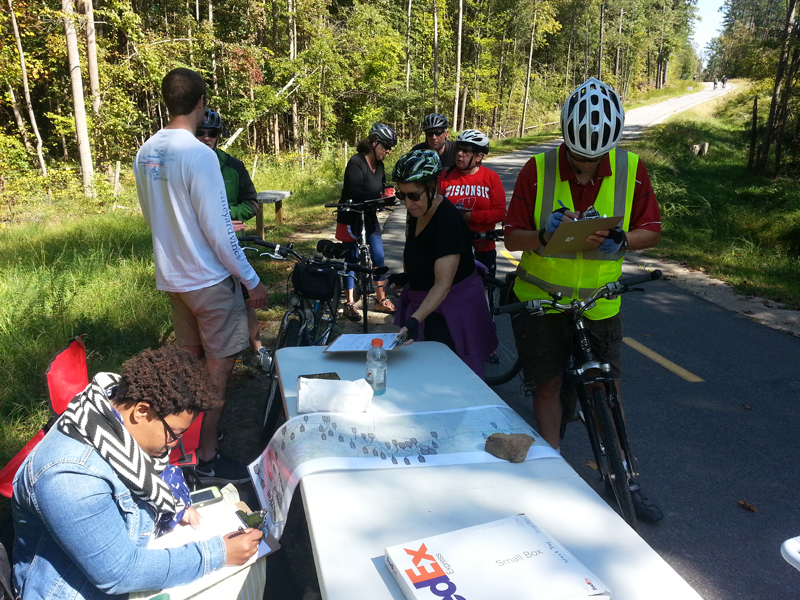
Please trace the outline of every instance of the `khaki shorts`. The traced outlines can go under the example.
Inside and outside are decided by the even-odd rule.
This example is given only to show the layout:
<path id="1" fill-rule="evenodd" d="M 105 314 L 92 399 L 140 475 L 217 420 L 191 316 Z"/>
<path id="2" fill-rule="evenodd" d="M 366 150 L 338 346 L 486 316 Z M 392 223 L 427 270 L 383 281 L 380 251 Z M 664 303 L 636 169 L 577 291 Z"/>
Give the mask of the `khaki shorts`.
<path id="1" fill-rule="evenodd" d="M 563 373 L 566 364 L 572 353 L 575 333 L 572 315 L 565 313 L 554 313 L 538 316 L 522 313 L 512 321 L 517 348 L 522 361 L 523 374 L 526 380 L 536 383 L 551 381 Z M 594 321 L 584 318 L 588 335 L 596 360 L 610 364 L 612 377 L 617 378 L 621 377 L 621 347 L 623 334 L 621 316 L 618 314 L 607 319 Z"/>
<path id="2" fill-rule="evenodd" d="M 246 309 L 240 288 L 241 284 L 231 276 L 221 282 L 206 288 L 183 293 L 168 292 L 171 309 L 171 316 L 178 344 L 186 346 L 203 346 L 206 358 L 219 359 L 232 356 L 249 346 L 249 338 Z"/>

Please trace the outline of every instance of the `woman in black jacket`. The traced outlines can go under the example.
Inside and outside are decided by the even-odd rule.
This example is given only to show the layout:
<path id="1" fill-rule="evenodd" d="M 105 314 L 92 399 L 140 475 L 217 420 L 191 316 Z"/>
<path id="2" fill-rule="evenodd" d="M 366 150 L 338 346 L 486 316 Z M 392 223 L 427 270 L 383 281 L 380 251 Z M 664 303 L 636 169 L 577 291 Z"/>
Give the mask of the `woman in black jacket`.
<path id="1" fill-rule="evenodd" d="M 357 148 L 358 152 L 349 160 L 345 170 L 344 182 L 340 204 L 350 201 L 359 202 L 376 199 L 394 192 L 386 193 L 385 175 L 383 161 L 397 143 L 397 136 L 393 129 L 381 123 L 376 123 L 370 130 L 368 137 L 359 142 Z M 347 262 L 357 262 L 358 254 L 358 241 L 362 227 L 360 212 L 338 212 L 336 238 L 348 246 Z M 375 209 L 365 212 L 365 231 L 371 252 L 373 267 L 383 267 L 385 258 L 381 231 Z M 383 312 L 394 313 L 395 307 L 385 294 L 385 281 L 383 275 L 375 280 L 376 296 L 374 310 Z M 354 302 L 354 277 L 346 277 L 346 302 L 344 306 L 344 314 L 350 319 L 356 321 L 362 317 Z"/>

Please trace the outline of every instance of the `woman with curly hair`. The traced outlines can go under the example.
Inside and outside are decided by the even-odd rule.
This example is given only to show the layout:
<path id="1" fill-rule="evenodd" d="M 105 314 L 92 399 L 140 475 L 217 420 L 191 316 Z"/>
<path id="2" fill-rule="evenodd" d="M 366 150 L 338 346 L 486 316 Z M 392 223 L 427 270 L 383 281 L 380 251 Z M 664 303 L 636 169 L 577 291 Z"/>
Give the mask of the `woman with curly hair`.
<path id="1" fill-rule="evenodd" d="M 41 442 L 24 461 L 15 479 L 12 505 L 15 524 L 14 581 L 18 594 L 24 598 L 92 600 L 187 584 L 223 566 L 244 564 L 257 550 L 262 532 L 249 529 L 170 549 L 148 550 L 149 539 L 180 524 L 195 526 L 200 522 L 180 470 L 168 464 L 169 453 L 200 412 L 218 407 L 222 401 L 203 364 L 177 345 L 153 350 L 147 350 L 124 363 L 121 375 L 100 372 L 82 393 L 78 394 Z"/>

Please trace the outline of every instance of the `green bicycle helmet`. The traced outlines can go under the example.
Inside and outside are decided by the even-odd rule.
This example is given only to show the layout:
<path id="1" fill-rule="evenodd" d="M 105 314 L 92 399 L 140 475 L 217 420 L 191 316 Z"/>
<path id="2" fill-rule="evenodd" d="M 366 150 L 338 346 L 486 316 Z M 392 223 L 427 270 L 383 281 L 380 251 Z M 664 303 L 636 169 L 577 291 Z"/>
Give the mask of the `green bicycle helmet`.
<path id="1" fill-rule="evenodd" d="M 393 172 L 393 180 L 398 183 L 404 183 L 408 182 L 423 183 L 438 179 L 439 174 L 443 171 L 439 155 L 435 150 L 414 150 L 402 156 L 396 163 Z"/>

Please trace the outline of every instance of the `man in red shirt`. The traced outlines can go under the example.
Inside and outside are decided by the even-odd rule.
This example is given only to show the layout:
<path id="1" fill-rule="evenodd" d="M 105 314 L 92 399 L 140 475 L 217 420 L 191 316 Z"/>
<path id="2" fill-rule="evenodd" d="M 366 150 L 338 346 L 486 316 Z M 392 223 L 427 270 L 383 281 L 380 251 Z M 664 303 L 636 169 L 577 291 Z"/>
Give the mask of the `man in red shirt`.
<path id="1" fill-rule="evenodd" d="M 504 221 L 506 209 L 506 195 L 500 179 L 495 171 L 482 166 L 483 157 L 489 152 L 489 138 L 479 131 L 468 129 L 459 134 L 456 141 L 456 164 L 442 173 L 439 180 L 440 192 L 461 211 L 471 231 L 478 232 L 494 231 L 496 224 Z M 493 276 L 496 268 L 496 250 L 494 240 L 473 240 L 476 259 L 487 267 Z"/>
<path id="2" fill-rule="evenodd" d="M 523 168 L 518 177 L 506 220 L 505 247 L 512 251 L 523 251 L 514 288 L 518 300 L 549 299 L 551 292 L 562 291 L 564 303 L 575 297 L 572 290 L 580 290 L 577 297 L 586 298 L 585 292 L 620 278 L 624 251 L 651 248 L 659 242 L 661 234 L 660 215 L 647 170 L 636 155 L 616 148 L 623 131 L 624 113 L 617 92 L 592 77 L 572 93 L 563 107 L 561 121 L 564 143 L 557 149 L 534 156 Z M 563 370 L 571 353 L 573 332 L 568 313 L 550 313 L 543 316 L 523 314 L 514 320 L 515 336 L 526 380 L 535 382 L 534 411 L 541 434 L 556 450 L 560 444 L 560 426 L 562 415 L 560 393 Z M 599 230 L 586 238 L 597 251 L 547 256 L 540 252 L 561 223 L 580 218 L 591 206 L 601 214 L 624 217 L 618 231 Z M 619 379 L 622 327 L 617 300 L 598 300 L 596 307 L 585 313 L 587 329 L 594 353 L 600 362 L 609 363 L 614 377 Z M 631 479 L 631 493 L 638 518 L 654 522 L 664 517 L 662 511 L 642 495 L 638 485 Z"/>

